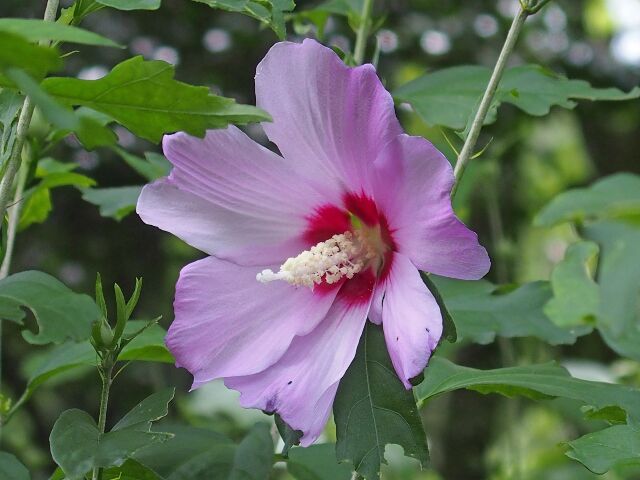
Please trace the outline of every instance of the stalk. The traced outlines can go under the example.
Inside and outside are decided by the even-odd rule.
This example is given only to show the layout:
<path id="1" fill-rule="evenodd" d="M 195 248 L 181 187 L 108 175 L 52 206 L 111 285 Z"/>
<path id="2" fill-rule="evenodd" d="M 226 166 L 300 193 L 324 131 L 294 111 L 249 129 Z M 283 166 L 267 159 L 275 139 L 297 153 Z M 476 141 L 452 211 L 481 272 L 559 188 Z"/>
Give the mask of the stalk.
<path id="1" fill-rule="evenodd" d="M 354 60 L 357 65 L 361 65 L 363 63 L 367 41 L 370 31 L 370 19 L 372 11 L 373 0 L 364 0 L 364 1 L 360 17 L 360 24 L 356 36 L 356 41 L 354 51 Z"/>
<path id="2" fill-rule="evenodd" d="M 106 420 L 110 390 L 112 382 L 112 377 L 113 367 L 111 366 L 106 368 L 101 368 L 100 373 L 102 381 L 102 386 L 98 422 L 98 429 L 101 435 L 105 433 L 106 424 Z M 102 475 L 102 469 L 98 467 L 94 467 L 92 473 L 92 480 L 99 480 Z"/>
<path id="3" fill-rule="evenodd" d="M 513 51 L 524 24 L 528 16 L 538 11 L 548 0 L 536 3 L 531 0 L 527 1 L 521 0 L 520 5 L 520 9 L 514 18 L 486 89 L 484 93 L 468 134 L 459 155 L 454 170 L 455 182 L 450 195 L 454 196 L 461 178 L 472 155 L 478 139 L 481 130 L 496 93 L 507 63 L 509 57 Z"/>

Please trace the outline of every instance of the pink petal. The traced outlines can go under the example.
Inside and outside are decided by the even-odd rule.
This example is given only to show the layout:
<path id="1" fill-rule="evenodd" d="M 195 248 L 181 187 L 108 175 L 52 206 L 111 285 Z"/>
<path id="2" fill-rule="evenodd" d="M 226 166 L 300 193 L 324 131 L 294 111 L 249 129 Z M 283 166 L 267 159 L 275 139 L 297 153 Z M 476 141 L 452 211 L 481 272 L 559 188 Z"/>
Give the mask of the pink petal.
<path id="1" fill-rule="evenodd" d="M 300 444 L 307 446 L 312 443 L 321 432 L 328 417 L 338 384 L 353 359 L 366 321 L 369 302 L 349 302 L 339 295 L 326 317 L 312 332 L 304 336 L 296 337 L 287 351 L 278 362 L 266 370 L 255 375 L 225 379 L 225 385 L 241 392 L 240 404 L 245 407 L 261 409 L 268 412 L 277 412 L 292 428 L 305 432 Z"/>
<path id="2" fill-rule="evenodd" d="M 165 136 L 163 140 L 164 153 L 174 166 L 168 179 L 161 180 L 145 187 L 138 202 L 137 211 L 143 221 L 175 234 L 193 246 L 209 254 L 228 259 L 243 265 L 261 265 L 281 262 L 307 248 L 307 243 L 301 238 L 308 223 L 307 217 L 317 205 L 327 203 L 326 195 L 295 173 L 285 160 L 256 143 L 235 127 L 231 126 L 224 130 L 210 130 L 203 140 L 183 133 Z"/>
<path id="3" fill-rule="evenodd" d="M 407 389 L 411 388 L 409 380 L 423 371 L 442 334 L 443 325 L 440 309 L 435 299 L 422 280 L 418 270 L 406 256 L 395 252 L 391 269 L 386 281 L 381 315 L 386 344 L 395 370 Z"/>
<path id="4" fill-rule="evenodd" d="M 176 364 L 189 370 L 194 376 L 194 388 L 216 378 L 255 374 L 274 364 L 288 348 L 295 336 L 308 334 L 321 322 L 329 310 L 337 293 L 337 289 L 320 291 L 294 287 L 284 282 L 260 283 L 254 278 L 261 268 L 240 266 L 214 257 L 208 257 L 188 265 L 182 270 L 177 285 L 174 305 L 175 317 L 167 335 L 166 342 L 176 359 Z"/>
<path id="5" fill-rule="evenodd" d="M 329 183 L 343 184 L 347 190 L 357 193 L 369 186 L 368 169 L 382 147 L 402 131 L 394 112 L 393 100 L 380 81 L 372 65 L 365 65 L 354 68 L 347 67 L 334 52 L 313 40 L 307 39 L 301 44 L 284 42 L 274 45 L 257 68 L 256 81 L 257 105 L 270 113 L 274 122 L 262 125 L 269 138 L 276 143 L 285 158 L 316 179 Z"/>
<path id="6" fill-rule="evenodd" d="M 487 252 L 478 242 L 477 235 L 466 227 L 455 215 L 451 206 L 450 193 L 454 179 L 452 168 L 446 158 L 429 142 L 423 138 L 400 135 L 386 146 L 375 161 L 377 176 L 374 188 L 376 203 L 389 221 L 389 227 L 399 252 L 409 257 L 419 269 L 447 277 L 471 280 L 482 278 L 490 269 L 490 261 Z"/>

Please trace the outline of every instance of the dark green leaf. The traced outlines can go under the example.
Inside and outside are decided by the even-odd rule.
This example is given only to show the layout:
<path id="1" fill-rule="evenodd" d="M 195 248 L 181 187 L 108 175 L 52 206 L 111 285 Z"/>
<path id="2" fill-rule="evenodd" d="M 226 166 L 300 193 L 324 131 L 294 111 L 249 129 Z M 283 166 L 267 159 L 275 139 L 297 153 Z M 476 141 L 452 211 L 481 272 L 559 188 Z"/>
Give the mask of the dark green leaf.
<path id="1" fill-rule="evenodd" d="M 404 450 L 405 455 L 418 459 L 423 467 L 428 464 L 428 454 L 426 438 L 412 391 L 406 390 L 395 372 L 388 354 L 381 327 L 368 322 L 361 338 L 355 358 L 340 383 L 333 407 L 337 440 L 336 450 L 338 461 L 350 461 L 357 472 L 369 480 L 379 478 L 381 464 L 385 463 L 384 452 L 386 444 L 399 444 Z"/>
<path id="2" fill-rule="evenodd" d="M 182 131 L 202 137 L 207 129 L 225 127 L 230 123 L 242 124 L 252 122 L 269 120 L 269 115 L 253 106 L 239 105 L 230 99 L 212 95 L 207 87 L 197 87 L 174 80 L 174 67 L 166 62 L 158 61 L 146 61 L 139 56 L 124 61 L 113 68 L 109 74 L 97 80 L 84 80 L 62 77 L 48 78 L 43 81 L 42 88 L 57 99 L 69 105 L 82 105 L 106 114 L 139 136 L 158 143 L 164 133 Z"/>
<path id="3" fill-rule="evenodd" d="M 228 480 L 262 480 L 268 478 L 274 461 L 274 447 L 272 438 L 270 434 L 270 428 L 268 424 L 260 423 L 255 425 L 243 439 L 237 447 L 234 456 L 233 464 L 230 472 L 228 476 Z"/>
<path id="4" fill-rule="evenodd" d="M 16 457 L 8 453 L 0 452 L 0 480 L 30 480 L 31 477 L 28 471 Z"/>
<path id="5" fill-rule="evenodd" d="M 32 44 L 25 39 L 15 34 L 0 31 L 0 43 L 2 47 L 0 50 L 0 71 L 5 71 L 12 68 L 20 69 L 37 78 L 43 77 L 48 72 L 57 70 L 61 67 L 62 63 L 58 53 L 56 49 Z"/>
<path id="6" fill-rule="evenodd" d="M 618 465 L 640 465 L 640 429 L 630 425 L 616 425 L 594 433 L 590 433 L 568 443 L 571 449 L 566 455 L 580 462 L 591 471 L 597 474 L 603 474 Z"/>
<path id="7" fill-rule="evenodd" d="M 125 463 L 118 467 L 114 467 L 103 471 L 102 480 L 163 480 L 155 472 L 136 461 L 129 458 Z"/>
<path id="8" fill-rule="evenodd" d="M 21 95 L 14 91 L 7 89 L 0 89 L 0 165 L 2 165 L 10 156 L 15 138 L 16 126 L 16 121 L 24 99 Z"/>
<path id="9" fill-rule="evenodd" d="M 19 70 L 7 70 L 6 74 L 22 91 L 26 93 L 42 113 L 45 118 L 60 130 L 74 132 L 80 141 L 86 148 L 91 149 L 103 145 L 109 145 L 115 143 L 117 138 L 113 131 L 96 121 L 92 116 L 80 111 L 74 111 L 57 103 L 53 98 L 44 91 L 40 87 L 30 76 Z"/>
<path id="10" fill-rule="evenodd" d="M 105 217 L 110 217 L 116 220 L 120 220 L 134 211 L 142 186 L 127 186 L 123 187 L 99 188 L 86 189 L 82 190 L 82 199 L 99 207 L 100 214 Z"/>
<path id="11" fill-rule="evenodd" d="M 211 7 L 228 11 L 242 13 L 252 17 L 270 26 L 272 29 L 281 40 L 285 38 L 286 33 L 285 24 L 285 14 L 292 11 L 295 7 L 294 0 L 197 0 L 193 0 L 199 3 L 203 3 Z"/>
<path id="12" fill-rule="evenodd" d="M 443 330 L 442 339 L 445 339 L 451 343 L 455 343 L 457 340 L 457 332 L 455 323 L 435 283 L 433 282 L 428 274 L 421 272 L 421 276 L 425 284 L 428 288 L 438 304 L 443 320 Z"/>
<path id="13" fill-rule="evenodd" d="M 494 341 L 496 335 L 507 337 L 535 337 L 553 345 L 574 343 L 577 337 L 590 331 L 589 327 L 578 327 L 570 329 L 564 329 L 551 322 L 544 313 L 543 308 L 551 298 L 551 288 L 547 282 L 531 282 L 503 294 L 495 285 L 485 281 L 460 281 L 432 275 L 430 277 L 437 286 L 455 322 L 459 339 L 466 339 L 477 343 L 486 344 Z"/>
<path id="14" fill-rule="evenodd" d="M 393 94 L 397 101 L 410 103 L 423 120 L 430 124 L 444 126 L 459 130 L 464 129 L 472 112 L 488 83 L 491 73 L 490 69 L 482 66 L 457 66 L 429 73 L 395 90 Z M 538 116 L 545 115 L 556 105 L 565 108 L 574 108 L 576 104 L 575 100 L 626 100 L 640 97 L 640 88 L 636 87 L 627 94 L 614 88 L 599 89 L 591 87 L 588 83 L 582 80 L 572 80 L 559 76 L 536 65 L 526 65 L 508 69 L 504 75 L 495 97 L 492 114 L 488 115 L 486 123 L 495 121 L 495 110 L 499 104 L 504 102 L 512 104 L 529 114 Z"/>
<path id="15" fill-rule="evenodd" d="M 35 271 L 25 271 L 10 276 L 0 281 L 0 318 L 15 321 L 21 325 L 26 313 L 20 307 L 27 307 L 33 314 L 39 327 L 39 332 L 35 334 L 28 330 L 23 330 L 23 337 L 30 343 L 34 344 L 59 343 L 69 339 L 79 341 L 90 338 L 92 323 L 100 317 L 99 309 L 89 296 L 75 293 L 53 277 L 44 273 Z"/>
<path id="16" fill-rule="evenodd" d="M 598 255 L 598 245 L 587 241 L 574 244 L 569 247 L 562 262 L 555 267 L 551 275 L 551 285 L 553 292 L 553 296 L 544 307 L 544 313 L 557 325 L 563 327 L 570 327 L 583 324 L 592 325 L 595 321 L 600 305 L 600 289 L 593 279 L 593 275 Z"/>
<path id="17" fill-rule="evenodd" d="M 331 444 L 321 444 L 303 448 L 295 448 L 291 449 L 287 465 L 287 471 L 298 480 L 349 480 L 352 474 L 351 469 L 347 464 L 339 464 L 336 459 L 335 445 Z"/>
<path id="18" fill-rule="evenodd" d="M 599 180 L 589 187 L 570 190 L 555 197 L 537 216 L 535 220 L 536 225 L 551 226 L 563 222 L 581 223 L 591 220 L 613 219 L 629 217 L 640 218 L 640 176 L 628 173 L 618 173 Z"/>
<path id="19" fill-rule="evenodd" d="M 175 388 L 167 388 L 148 397 L 138 404 L 123 417 L 111 430 L 116 431 L 126 429 L 133 429 L 143 431 L 149 431 L 153 422 L 165 417 L 168 413 L 168 406 L 174 396 Z"/>
<path id="20" fill-rule="evenodd" d="M 139 451 L 155 443 L 166 441 L 171 435 L 167 433 L 150 432 L 146 427 L 150 427 L 150 423 L 135 423 L 101 435 L 92 417 L 80 410 L 73 409 L 63 412 L 55 423 L 50 436 L 51 453 L 54 460 L 62 469 L 70 480 L 81 480 L 88 471 L 95 467 L 106 467 L 122 465 L 125 461 Z M 134 409 L 133 418 L 142 418 L 142 413 Z"/>
<path id="21" fill-rule="evenodd" d="M 120 10 L 155 10 L 159 8 L 161 4 L 161 0 L 96 0 L 99 4 Z"/>
<path id="22" fill-rule="evenodd" d="M 425 381 L 415 389 L 419 401 L 424 402 L 440 394 L 462 389 L 474 390 L 483 393 L 498 393 L 509 397 L 524 396 L 535 399 L 540 399 L 560 397 L 577 401 L 585 405 L 600 409 L 606 407 L 616 407 L 625 411 L 631 419 L 640 419 L 640 391 L 627 386 L 582 380 L 571 377 L 565 369 L 554 363 L 503 368 L 488 370 L 480 370 L 454 364 L 445 359 L 436 356 L 432 358 L 425 372 Z"/>
<path id="23" fill-rule="evenodd" d="M 19 35 L 30 41 L 42 41 L 40 40 L 65 42 L 83 44 L 124 48 L 109 39 L 95 33 L 76 27 L 56 22 L 52 22 L 36 19 L 12 18 L 0 18 L 0 32 L 6 32 Z"/>

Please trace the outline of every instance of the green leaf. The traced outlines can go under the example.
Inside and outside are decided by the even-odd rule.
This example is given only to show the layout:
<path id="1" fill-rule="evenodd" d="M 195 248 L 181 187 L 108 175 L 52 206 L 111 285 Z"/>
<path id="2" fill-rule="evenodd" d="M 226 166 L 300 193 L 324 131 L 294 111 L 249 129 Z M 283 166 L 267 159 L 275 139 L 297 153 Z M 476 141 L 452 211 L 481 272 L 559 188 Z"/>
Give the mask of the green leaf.
<path id="1" fill-rule="evenodd" d="M 538 214 L 534 223 L 541 226 L 550 226 L 564 222 L 572 222 L 580 224 L 588 221 L 608 219 L 640 218 L 640 176 L 628 173 L 621 173 L 608 176 L 596 182 L 590 187 L 574 189 L 562 193 L 557 196 L 545 207 Z"/>
<path id="2" fill-rule="evenodd" d="M 12 151 L 16 130 L 16 121 L 24 100 L 24 97 L 16 92 L 8 89 L 0 89 L 0 166 L 9 158 Z"/>
<path id="3" fill-rule="evenodd" d="M 165 417 L 168 413 L 168 407 L 174 396 L 175 392 L 175 388 L 167 388 L 148 397 L 138 404 L 130 411 L 113 427 L 111 431 L 116 431 L 126 429 L 133 429 L 143 431 L 149 431 L 153 422 Z"/>
<path id="4" fill-rule="evenodd" d="M 14 456 L 5 452 L 0 452 L 0 479 L 5 480 L 30 480 L 31 476 L 25 466 Z"/>
<path id="5" fill-rule="evenodd" d="M 58 70 L 62 64 L 59 54 L 56 49 L 32 44 L 22 37 L 14 34 L 0 31 L 0 43 L 2 47 L 0 50 L 0 71 L 5 71 L 12 68 L 18 68 L 37 78 L 43 77 L 47 72 Z"/>
<path id="6" fill-rule="evenodd" d="M 397 89 L 392 93 L 398 102 L 408 102 L 425 122 L 460 130 L 464 129 L 470 116 L 487 85 L 491 74 L 490 69 L 482 66 L 457 66 L 429 73 Z M 571 109 L 576 106 L 575 100 L 626 100 L 640 97 L 640 86 L 627 93 L 614 88 L 599 89 L 591 87 L 586 81 L 567 79 L 536 65 L 525 65 L 507 69 L 497 91 L 492 110 L 487 117 L 486 124 L 495 121 L 495 111 L 501 103 L 511 103 L 528 114 L 538 116 L 547 115 L 553 105 Z"/>
<path id="7" fill-rule="evenodd" d="M 415 388 L 419 402 L 423 403 L 438 395 L 460 389 L 474 390 L 484 394 L 497 393 L 508 397 L 523 396 L 534 399 L 563 398 L 574 400 L 588 406 L 600 409 L 607 407 L 616 407 L 626 412 L 631 419 L 640 419 L 640 391 L 627 386 L 582 380 L 571 377 L 567 370 L 554 363 L 483 370 L 458 365 L 438 356 L 432 358 L 425 372 L 425 381 Z"/>
<path id="8" fill-rule="evenodd" d="M 102 5 L 116 9 L 128 11 L 133 10 L 157 10 L 161 4 L 161 0 L 96 0 L 96 2 Z"/>
<path id="9" fill-rule="evenodd" d="M 597 432 L 587 434 L 567 444 L 572 449 L 565 454 L 571 458 L 580 462 L 591 471 L 597 474 L 603 474 L 616 466 L 629 465 L 640 466 L 640 429 L 630 425 L 616 425 Z"/>
<path id="10" fill-rule="evenodd" d="M 620 355 L 640 360 L 640 309 L 638 309 L 638 299 L 640 295 L 640 226 L 620 222 L 604 221 L 587 225 L 581 231 L 585 238 L 597 243 L 600 247 L 600 257 L 597 276 L 597 281 L 600 288 L 600 306 L 596 321 L 596 325 L 605 342 Z"/>
<path id="11" fill-rule="evenodd" d="M 139 56 L 124 61 L 116 66 L 104 77 L 97 80 L 84 80 L 62 77 L 47 78 L 42 83 L 42 88 L 61 102 L 71 105 L 82 105 L 106 114 L 138 136 L 158 143 L 164 133 L 183 131 L 196 136 L 203 137 L 207 129 L 226 127 L 229 123 L 242 124 L 252 122 L 270 120 L 269 116 L 263 111 L 251 106 L 236 104 L 233 100 L 211 94 L 207 87 L 197 87 L 174 80 L 174 67 L 166 62 L 158 61 L 146 61 Z"/>
<path id="12" fill-rule="evenodd" d="M 28 95 L 33 102 L 40 110 L 45 118 L 56 127 L 62 130 L 74 132 L 82 144 L 88 149 L 92 149 L 98 146 L 114 144 L 117 138 L 113 131 L 96 121 L 92 116 L 80 111 L 74 111 L 59 104 L 38 85 L 29 75 L 20 70 L 11 69 L 5 72 L 8 78 L 12 80 L 22 91 Z"/>
<path id="13" fill-rule="evenodd" d="M 163 480 L 155 472 L 136 461 L 129 458 L 125 463 L 118 467 L 114 467 L 103 471 L 102 480 Z"/>
<path id="14" fill-rule="evenodd" d="M 19 35 L 32 42 L 41 41 L 52 41 L 73 43 L 91 45 L 125 48 L 111 40 L 95 33 L 76 27 L 56 22 L 52 22 L 36 19 L 12 18 L 0 18 L 0 32 L 5 32 Z"/>
<path id="15" fill-rule="evenodd" d="M 563 260 L 554 269 L 551 275 L 551 285 L 553 292 L 553 296 L 544 307 L 544 313 L 557 325 L 561 327 L 570 327 L 578 325 L 594 325 L 600 306 L 600 289 L 594 280 L 592 271 L 595 267 L 599 250 L 598 245 L 592 242 L 583 241 L 570 246 L 567 251 Z"/>
<path id="16" fill-rule="evenodd" d="M 91 333 L 91 324 L 100 317 L 100 313 L 94 301 L 87 295 L 75 293 L 53 277 L 44 273 L 36 271 L 25 271 L 10 276 L 0 281 L 0 318 L 16 322 L 22 326 L 25 312 L 21 307 L 27 307 L 33 314 L 40 330 L 35 334 L 28 330 L 23 330 L 23 336 L 27 342 L 34 344 L 60 343 L 68 339 L 79 341 L 88 339 Z"/>
<path id="17" fill-rule="evenodd" d="M 100 214 L 105 217 L 111 217 L 118 221 L 125 217 L 134 211 L 142 186 L 134 186 L 82 189 L 82 198 L 86 201 L 99 207 Z"/>
<path id="18" fill-rule="evenodd" d="M 200 480 L 205 478 L 220 479 L 226 479 L 233 465 L 236 448 L 235 444 L 225 436 L 209 430 L 185 426 L 163 426 L 163 430 L 174 434 L 173 438 L 161 444 L 154 445 L 135 454 L 135 459 L 151 469 L 166 480 Z"/>
<path id="19" fill-rule="evenodd" d="M 73 409 L 63 412 L 54 425 L 50 437 L 50 443 L 52 458 L 62 469 L 69 480 L 83 480 L 86 473 L 95 467 L 119 466 L 138 451 L 155 443 L 166 441 L 172 435 L 165 433 L 143 431 L 130 428 L 101 434 L 93 418 L 84 411 Z"/>
<path id="20" fill-rule="evenodd" d="M 286 36 L 285 19 L 285 14 L 294 10 L 295 4 L 294 0 L 193 0 L 199 3 L 203 3 L 211 7 L 228 11 L 242 13 L 252 17 L 268 25 L 282 41 Z"/>
<path id="21" fill-rule="evenodd" d="M 146 152 L 144 159 L 130 153 L 120 148 L 114 148 L 114 151 L 130 166 L 138 173 L 148 181 L 152 181 L 168 175 L 171 169 L 171 164 L 163 155 L 151 152 Z"/>
<path id="22" fill-rule="evenodd" d="M 461 281 L 430 275 L 431 280 L 436 284 L 445 303 L 455 322 L 459 339 L 466 339 L 477 343 L 486 344 L 493 342 L 497 335 L 510 338 L 517 337 L 535 337 L 553 345 L 574 343 L 578 336 L 588 333 L 590 328 L 581 326 L 569 329 L 562 328 L 554 324 L 544 313 L 544 307 L 551 298 L 551 288 L 547 282 L 532 282 L 503 293 L 499 288 L 487 281 Z"/>
<path id="23" fill-rule="evenodd" d="M 287 463 L 287 471 L 298 480 L 349 480 L 352 474 L 351 469 L 347 464 L 339 464 L 336 459 L 335 449 L 335 445 L 331 444 L 319 444 L 304 448 L 294 448 L 290 450 L 290 454 Z"/>
<path id="24" fill-rule="evenodd" d="M 237 447 L 234 456 L 232 467 L 227 480 L 262 480 L 268 478 L 271 471 L 274 459 L 274 447 L 269 425 L 264 423 L 257 423 L 243 439 Z"/>
<path id="25" fill-rule="evenodd" d="M 457 340 L 457 331 L 455 323 L 435 283 L 433 282 L 428 274 L 421 272 L 421 277 L 438 304 L 443 320 L 443 330 L 442 339 L 445 339 L 451 343 L 455 343 Z"/>
<path id="26" fill-rule="evenodd" d="M 381 464 L 385 463 L 384 452 L 386 444 L 399 444 L 404 450 L 405 455 L 418 459 L 423 467 L 428 464 L 428 454 L 426 438 L 412 391 L 406 390 L 395 372 L 388 354 L 381 326 L 367 322 L 355 358 L 340 383 L 333 406 L 337 440 L 336 450 L 338 461 L 350 461 L 357 472 L 369 480 L 379 478 Z"/>
<path id="27" fill-rule="evenodd" d="M 346 16 L 358 15 L 362 12 L 364 0 L 327 0 L 314 8 L 314 10 L 321 11 Z"/>

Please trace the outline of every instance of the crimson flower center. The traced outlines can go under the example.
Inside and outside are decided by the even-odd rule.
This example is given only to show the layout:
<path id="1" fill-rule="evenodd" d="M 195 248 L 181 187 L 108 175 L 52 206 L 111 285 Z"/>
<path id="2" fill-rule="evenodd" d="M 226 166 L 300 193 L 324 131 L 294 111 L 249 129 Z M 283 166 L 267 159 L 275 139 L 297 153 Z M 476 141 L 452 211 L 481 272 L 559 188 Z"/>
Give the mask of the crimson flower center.
<path id="1" fill-rule="evenodd" d="M 382 238 L 379 226 L 370 227 L 364 224 L 356 217 L 352 217 L 353 228 L 341 234 L 337 234 L 326 240 L 318 243 L 309 249 L 302 252 L 295 257 L 288 258 L 280 267 L 278 272 L 267 269 L 257 274 L 256 279 L 263 283 L 279 280 L 285 281 L 296 286 L 303 286 L 311 288 L 324 283 L 329 285 L 334 284 L 344 279 L 351 279 L 357 274 L 370 268 L 377 273 L 383 264 L 385 254 L 390 248 Z"/>

